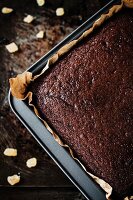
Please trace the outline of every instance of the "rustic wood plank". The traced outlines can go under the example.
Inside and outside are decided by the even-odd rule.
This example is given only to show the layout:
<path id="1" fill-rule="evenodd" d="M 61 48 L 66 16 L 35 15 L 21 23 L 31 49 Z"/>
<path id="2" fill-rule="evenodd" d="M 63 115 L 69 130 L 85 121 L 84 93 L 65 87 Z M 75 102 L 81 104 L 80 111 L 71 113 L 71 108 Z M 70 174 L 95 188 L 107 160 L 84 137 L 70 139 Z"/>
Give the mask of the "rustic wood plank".
<path id="1" fill-rule="evenodd" d="M 0 193 L 1 199 L 8 200 L 24 200 L 22 199 L 29 200 L 64 200 L 71 200 L 69 199 L 76 200 L 85 200 L 85 198 L 80 194 L 76 188 L 74 189 L 69 189 L 57 188 L 53 189 L 49 188 L 30 188 L 5 188 L 7 189 L 2 188 L 1 190 L 0 188 Z"/>
<path id="2" fill-rule="evenodd" d="M 43 159 L 43 162 L 39 162 L 38 166 L 35 168 L 30 169 L 26 169 L 26 167 L 21 165 L 15 165 L 15 163 L 13 160 L 10 166 L 9 162 L 5 163 L 1 162 L 0 165 L 0 186 L 5 186 L 9 187 L 10 186 L 8 182 L 7 181 L 7 176 L 9 176 L 15 174 L 20 173 L 21 179 L 20 183 L 16 186 L 19 187 L 30 187 L 28 186 L 37 187 L 70 187 L 74 188 L 74 186 L 62 172 L 51 160 L 49 157 L 47 160 Z M 24 160 L 20 161 L 23 162 L 23 161 Z"/>

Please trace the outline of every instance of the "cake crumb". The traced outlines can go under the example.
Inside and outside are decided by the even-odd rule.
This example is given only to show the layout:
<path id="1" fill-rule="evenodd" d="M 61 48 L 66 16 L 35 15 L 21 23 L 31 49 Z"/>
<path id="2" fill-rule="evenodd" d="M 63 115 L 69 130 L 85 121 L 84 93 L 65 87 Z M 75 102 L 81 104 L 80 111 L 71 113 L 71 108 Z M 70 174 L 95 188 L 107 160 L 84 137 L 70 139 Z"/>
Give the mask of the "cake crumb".
<path id="1" fill-rule="evenodd" d="M 17 156 L 17 149 L 11 148 L 6 148 L 4 152 L 4 155 L 7 156 Z"/>
<path id="2" fill-rule="evenodd" d="M 45 4 L 45 0 L 36 0 L 39 7 L 40 5 L 40 7 L 43 6 Z"/>
<path id="3" fill-rule="evenodd" d="M 12 8 L 4 7 L 3 7 L 1 11 L 3 14 L 8 14 L 14 11 L 13 10 Z"/>
<path id="4" fill-rule="evenodd" d="M 28 15 L 22 20 L 27 23 L 31 23 L 34 19 L 35 18 L 31 15 Z"/>
<path id="5" fill-rule="evenodd" d="M 36 166 L 37 164 L 37 159 L 35 158 L 31 158 L 27 160 L 26 165 L 28 168 L 31 168 Z"/>
<path id="6" fill-rule="evenodd" d="M 39 31 L 36 35 L 37 38 L 43 38 L 44 36 L 44 31 Z"/>
<path id="7" fill-rule="evenodd" d="M 11 43 L 7 45 L 6 44 L 6 49 L 11 53 L 13 53 L 17 51 L 18 51 L 18 46 L 13 42 Z"/>
<path id="8" fill-rule="evenodd" d="M 64 8 L 57 8 L 56 11 L 56 15 L 59 16 L 63 16 L 64 14 Z"/>
<path id="9" fill-rule="evenodd" d="M 15 175 L 9 176 L 8 175 L 7 180 L 10 185 L 14 185 L 20 182 L 20 176 L 16 174 L 13 174 Z"/>

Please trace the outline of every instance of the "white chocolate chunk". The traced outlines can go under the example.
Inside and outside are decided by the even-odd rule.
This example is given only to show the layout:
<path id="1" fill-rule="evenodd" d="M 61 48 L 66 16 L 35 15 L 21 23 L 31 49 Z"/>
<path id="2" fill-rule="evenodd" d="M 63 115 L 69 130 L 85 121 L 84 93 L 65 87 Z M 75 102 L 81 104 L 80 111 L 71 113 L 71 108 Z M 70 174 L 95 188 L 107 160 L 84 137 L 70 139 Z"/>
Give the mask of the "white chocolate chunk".
<path id="1" fill-rule="evenodd" d="M 6 148 L 4 152 L 4 155 L 7 156 L 17 156 L 17 149 L 11 148 Z"/>
<path id="2" fill-rule="evenodd" d="M 45 4 L 45 0 L 36 0 L 38 5 L 39 6 L 43 6 Z"/>
<path id="3" fill-rule="evenodd" d="M 1 11 L 3 14 L 8 14 L 12 12 L 14 10 L 12 8 L 4 7 L 3 7 Z"/>
<path id="4" fill-rule="evenodd" d="M 28 168 L 31 168 L 36 166 L 37 164 L 37 159 L 35 158 L 31 158 L 27 160 L 26 165 Z"/>
<path id="5" fill-rule="evenodd" d="M 34 19 L 35 18 L 31 15 L 28 15 L 22 20 L 27 23 L 31 23 Z"/>
<path id="6" fill-rule="evenodd" d="M 18 51 L 18 46 L 13 42 L 11 43 L 7 45 L 6 44 L 6 49 L 11 53 L 13 53 L 17 51 Z"/>
<path id="7" fill-rule="evenodd" d="M 64 14 L 64 8 L 57 8 L 56 11 L 56 15 L 59 16 L 63 16 Z"/>
<path id="8" fill-rule="evenodd" d="M 44 36 L 44 31 L 39 31 L 36 35 L 37 38 L 43 38 Z"/>
<path id="9" fill-rule="evenodd" d="M 8 175 L 7 180 L 10 185 L 14 185 L 20 182 L 20 176 L 19 176 L 15 174 L 16 175 L 9 176 Z"/>

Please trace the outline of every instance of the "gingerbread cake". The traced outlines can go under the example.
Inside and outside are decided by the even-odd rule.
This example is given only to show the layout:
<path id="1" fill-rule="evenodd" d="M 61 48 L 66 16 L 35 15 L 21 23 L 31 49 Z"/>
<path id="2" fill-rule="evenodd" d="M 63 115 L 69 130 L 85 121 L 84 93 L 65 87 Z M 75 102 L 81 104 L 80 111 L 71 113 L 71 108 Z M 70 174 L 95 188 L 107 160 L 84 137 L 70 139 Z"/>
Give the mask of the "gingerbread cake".
<path id="1" fill-rule="evenodd" d="M 63 56 L 45 73 L 38 78 L 30 85 L 30 89 L 33 93 L 33 100 L 42 118 L 46 120 L 56 133 L 59 135 L 63 142 L 69 145 L 78 159 L 84 164 L 88 171 L 101 178 L 110 184 L 115 192 L 121 197 L 128 195 L 133 195 L 133 10 L 128 8 L 123 8 L 121 11 L 108 20 L 100 27 L 95 30 L 91 35 L 79 42 L 76 46 Z"/>

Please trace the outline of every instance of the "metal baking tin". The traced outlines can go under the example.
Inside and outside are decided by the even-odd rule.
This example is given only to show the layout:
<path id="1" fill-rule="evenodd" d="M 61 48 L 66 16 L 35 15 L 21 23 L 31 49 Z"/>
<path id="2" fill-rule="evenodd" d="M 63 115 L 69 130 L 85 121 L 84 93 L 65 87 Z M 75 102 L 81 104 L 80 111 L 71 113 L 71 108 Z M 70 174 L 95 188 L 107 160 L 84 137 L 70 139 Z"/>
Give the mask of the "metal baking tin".
<path id="1" fill-rule="evenodd" d="M 99 185 L 94 182 L 94 181 L 84 170 L 70 155 L 66 150 L 57 143 L 51 134 L 45 127 L 43 123 L 41 121 L 34 113 L 28 105 L 23 101 L 18 100 L 11 95 L 10 90 L 9 92 L 9 103 L 11 108 L 15 114 L 37 141 L 60 168 L 73 183 L 88 200 L 106 200 L 105 192 L 101 189 Z M 102 14 L 107 12 L 114 4 L 119 3 L 120 3 L 120 0 L 112 0 L 105 6 L 101 9 L 94 15 L 85 22 L 78 28 L 74 31 L 61 42 L 34 64 L 26 71 L 31 71 L 34 75 L 40 71 L 45 65 L 48 59 L 63 46 L 67 43 L 79 37 L 85 30 L 89 29 L 92 25 L 101 15 Z"/>

